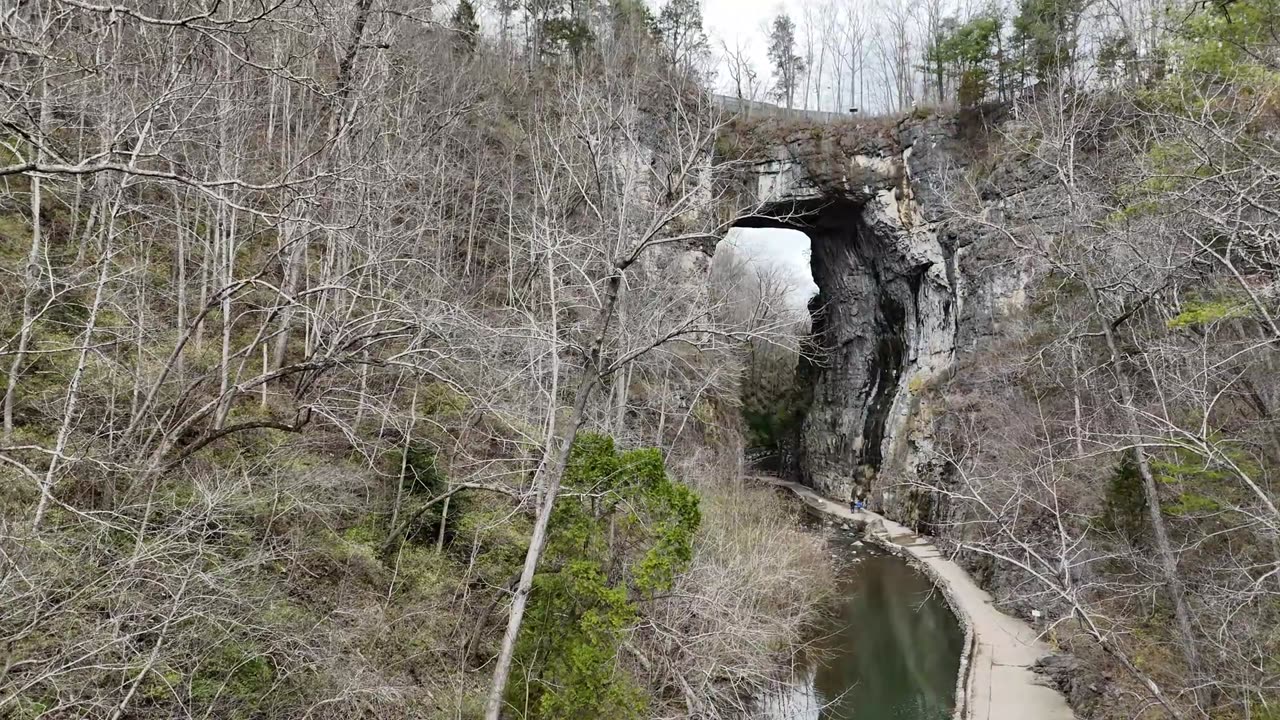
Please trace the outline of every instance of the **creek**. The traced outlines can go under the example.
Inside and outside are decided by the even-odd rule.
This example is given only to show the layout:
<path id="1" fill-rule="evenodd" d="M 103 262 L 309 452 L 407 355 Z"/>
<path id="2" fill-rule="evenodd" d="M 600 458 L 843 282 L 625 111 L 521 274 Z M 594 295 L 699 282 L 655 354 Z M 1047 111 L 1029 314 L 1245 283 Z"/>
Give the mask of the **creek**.
<path id="1" fill-rule="evenodd" d="M 943 596 L 930 579 L 901 558 L 860 540 L 853 532 L 824 529 L 838 574 L 837 604 L 812 635 L 810 644 L 797 663 L 788 691 L 764 701 L 765 717 L 769 720 L 944 720 L 951 716 L 964 634 Z"/>

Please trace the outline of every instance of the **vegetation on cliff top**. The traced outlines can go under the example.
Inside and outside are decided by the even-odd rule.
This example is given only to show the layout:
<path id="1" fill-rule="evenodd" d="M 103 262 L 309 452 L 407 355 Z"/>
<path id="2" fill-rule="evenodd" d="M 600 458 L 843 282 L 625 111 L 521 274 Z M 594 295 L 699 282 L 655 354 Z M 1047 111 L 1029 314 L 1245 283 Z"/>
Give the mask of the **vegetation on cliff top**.
<path id="1" fill-rule="evenodd" d="M 950 499 L 946 525 L 976 566 L 996 567 L 996 593 L 1015 607 L 1047 613 L 1051 638 L 1111 672 L 1111 683 L 1092 680 L 1069 687 L 1081 713 L 1098 717 L 1268 717 L 1278 704 L 1280 520 L 1274 475 L 1280 461 L 1277 433 L 1278 262 L 1275 208 L 1280 157 L 1275 110 L 1280 84 L 1280 49 L 1274 38 L 1280 10 L 1271 0 L 1242 0 L 1181 8 L 1158 49 L 1150 47 L 1113 90 L 1083 91 L 1067 82 L 1040 88 L 998 132 L 1004 173 L 985 176 L 952 197 L 953 225 L 983 240 L 995 257 L 1037 268 L 1026 312 L 1013 312 L 999 337 L 957 372 L 945 392 L 950 411 L 947 458 L 955 475 L 933 488 Z M 990 198 L 1005 198 L 1009 210 L 997 216 L 987 211 Z"/>

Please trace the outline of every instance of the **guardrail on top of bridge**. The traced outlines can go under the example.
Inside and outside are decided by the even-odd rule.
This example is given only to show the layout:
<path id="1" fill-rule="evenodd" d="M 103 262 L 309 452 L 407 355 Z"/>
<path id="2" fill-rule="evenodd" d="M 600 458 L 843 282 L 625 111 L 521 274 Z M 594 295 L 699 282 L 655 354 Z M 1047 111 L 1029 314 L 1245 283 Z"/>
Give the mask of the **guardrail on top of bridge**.
<path id="1" fill-rule="evenodd" d="M 831 123 L 851 119 L 856 116 L 854 112 L 835 112 L 787 108 L 771 103 L 713 93 L 712 98 L 720 108 L 726 112 L 750 119 L 761 118 L 773 118 L 791 120 L 800 120 L 818 123 Z"/>

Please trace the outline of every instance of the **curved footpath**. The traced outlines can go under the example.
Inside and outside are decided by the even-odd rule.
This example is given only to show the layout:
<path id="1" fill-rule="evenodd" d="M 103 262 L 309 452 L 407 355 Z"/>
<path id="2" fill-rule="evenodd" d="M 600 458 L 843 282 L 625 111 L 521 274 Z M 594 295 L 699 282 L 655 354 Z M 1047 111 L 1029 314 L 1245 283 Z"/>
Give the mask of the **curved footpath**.
<path id="1" fill-rule="evenodd" d="M 972 644 L 966 643 L 968 657 L 960 660 L 964 695 L 957 694 L 958 715 L 966 720 L 1073 720 L 1075 716 L 1060 693 L 1044 684 L 1031 667 L 1037 659 L 1051 653 L 1050 647 L 1039 641 L 1031 626 L 996 609 L 990 595 L 977 586 L 962 568 L 941 554 L 932 542 L 901 525 L 869 511 L 851 512 L 846 505 L 823 497 L 811 488 L 777 478 L 759 477 L 764 481 L 790 489 L 810 506 L 832 516 L 865 523 L 867 538 L 893 551 L 910 556 L 941 584 L 955 612 L 961 615 Z"/>

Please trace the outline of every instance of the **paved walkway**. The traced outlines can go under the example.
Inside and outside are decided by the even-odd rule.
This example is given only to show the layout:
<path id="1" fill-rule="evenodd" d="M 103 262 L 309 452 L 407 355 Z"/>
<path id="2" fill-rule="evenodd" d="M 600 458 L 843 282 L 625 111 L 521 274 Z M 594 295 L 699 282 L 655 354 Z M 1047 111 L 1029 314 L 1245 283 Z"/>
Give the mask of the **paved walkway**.
<path id="1" fill-rule="evenodd" d="M 901 525 L 869 511 L 851 512 L 846 505 L 823 497 L 809 487 L 775 478 L 761 477 L 765 481 L 791 489 L 806 503 L 831 516 L 867 523 L 867 533 L 880 541 L 900 547 L 930 569 L 935 577 L 947 586 L 954 609 L 966 615 L 975 641 L 966 693 L 968 699 L 965 716 L 966 720 L 1074 720 L 1074 715 L 1061 694 L 1042 683 L 1042 678 L 1030 669 L 1037 659 L 1050 653 L 1051 649 L 1037 639 L 1037 634 L 1027 623 L 996 610 L 990 595 L 977 586 L 962 568 L 941 554 L 932 542 Z"/>

